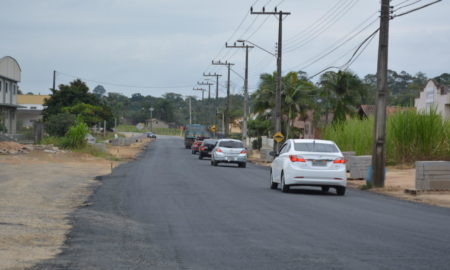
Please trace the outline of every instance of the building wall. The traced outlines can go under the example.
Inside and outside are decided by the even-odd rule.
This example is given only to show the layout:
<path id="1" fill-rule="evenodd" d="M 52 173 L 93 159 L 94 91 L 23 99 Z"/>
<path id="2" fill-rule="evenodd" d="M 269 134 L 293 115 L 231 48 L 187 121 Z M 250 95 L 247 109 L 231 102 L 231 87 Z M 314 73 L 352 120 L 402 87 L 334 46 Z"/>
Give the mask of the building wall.
<path id="1" fill-rule="evenodd" d="M 7 56 L 0 59 L 0 120 L 7 129 L 7 133 L 12 134 L 16 134 L 16 112 L 17 102 L 16 98 L 18 90 L 18 86 L 17 84 L 20 80 L 21 76 L 21 72 L 20 67 L 15 59 L 11 57 Z"/>
<path id="2" fill-rule="evenodd" d="M 437 113 L 441 114 L 445 119 L 450 119 L 450 93 L 445 95 L 441 95 L 440 90 L 435 84 L 432 80 L 429 80 L 423 91 L 420 92 L 420 97 L 415 99 L 415 106 L 419 112 L 422 111 L 428 111 L 433 108 L 437 110 Z"/>

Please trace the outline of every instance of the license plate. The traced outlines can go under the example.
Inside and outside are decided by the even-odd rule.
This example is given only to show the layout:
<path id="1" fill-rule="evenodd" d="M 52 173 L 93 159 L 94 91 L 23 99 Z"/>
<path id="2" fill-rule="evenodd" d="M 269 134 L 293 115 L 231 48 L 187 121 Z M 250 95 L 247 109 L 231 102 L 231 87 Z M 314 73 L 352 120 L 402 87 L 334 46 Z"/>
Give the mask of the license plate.
<path id="1" fill-rule="evenodd" d="M 313 166 L 322 166 L 322 167 L 327 165 L 327 161 L 325 160 L 313 160 L 312 163 Z"/>

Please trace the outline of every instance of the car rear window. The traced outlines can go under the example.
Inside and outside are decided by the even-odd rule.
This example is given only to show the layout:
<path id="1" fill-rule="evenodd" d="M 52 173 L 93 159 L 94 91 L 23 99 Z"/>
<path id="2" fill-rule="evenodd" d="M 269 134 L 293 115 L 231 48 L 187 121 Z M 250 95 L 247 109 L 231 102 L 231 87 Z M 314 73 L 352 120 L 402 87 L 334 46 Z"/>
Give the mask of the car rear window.
<path id="1" fill-rule="evenodd" d="M 209 144 L 207 145 L 212 145 L 216 144 L 217 140 L 205 139 L 207 140 L 204 140 L 203 144 L 205 145 Z"/>
<path id="2" fill-rule="evenodd" d="M 220 147 L 229 148 L 244 148 L 242 142 L 232 141 L 221 141 L 219 144 Z"/>
<path id="3" fill-rule="evenodd" d="M 339 152 L 338 148 L 334 144 L 330 144 L 320 143 L 308 142 L 310 143 L 294 143 L 294 148 L 296 151 L 307 152 L 318 152 L 335 153 Z"/>

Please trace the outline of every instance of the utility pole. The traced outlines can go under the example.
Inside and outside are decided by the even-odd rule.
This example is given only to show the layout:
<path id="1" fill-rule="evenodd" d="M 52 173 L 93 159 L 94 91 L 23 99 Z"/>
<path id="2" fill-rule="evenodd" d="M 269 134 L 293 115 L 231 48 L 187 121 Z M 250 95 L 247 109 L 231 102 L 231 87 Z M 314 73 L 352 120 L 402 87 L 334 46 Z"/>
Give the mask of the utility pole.
<path id="1" fill-rule="evenodd" d="M 192 115 L 191 100 L 191 96 L 187 97 L 189 98 L 189 124 L 192 125 Z"/>
<path id="2" fill-rule="evenodd" d="M 244 112 L 243 121 L 243 127 L 242 134 L 243 140 L 247 145 L 248 129 L 248 99 L 248 57 L 249 49 L 254 48 L 254 46 L 250 46 L 242 42 L 242 45 L 236 45 L 236 43 L 234 43 L 234 45 L 229 46 L 227 43 L 225 44 L 226 48 L 244 48 L 246 52 L 245 57 L 245 68 L 244 89 L 244 103 L 243 108 Z"/>
<path id="3" fill-rule="evenodd" d="M 388 57 L 389 24 L 391 7 L 390 6 L 390 0 L 381 0 L 381 8 L 380 25 L 378 54 L 377 75 L 377 93 L 376 102 L 375 119 L 373 137 L 372 162 L 372 181 L 374 187 L 384 187 L 385 175 L 385 148 L 386 126 L 386 106 L 388 94 L 387 83 Z"/>
<path id="4" fill-rule="evenodd" d="M 55 90 L 56 84 L 56 70 L 54 70 L 53 73 L 53 88 L 51 89 Z"/>
<path id="5" fill-rule="evenodd" d="M 216 88 L 215 105 L 216 109 L 215 110 L 215 118 L 214 116 L 215 121 L 214 122 L 217 130 L 218 124 L 218 110 L 219 104 L 218 100 L 219 92 L 219 77 L 223 76 L 222 75 L 215 73 L 214 74 L 208 73 L 209 74 L 203 73 L 203 76 L 208 77 L 216 77 Z M 215 135 L 217 135 L 216 133 Z"/>
<path id="6" fill-rule="evenodd" d="M 202 91 L 202 102 L 204 99 L 204 92 L 207 90 L 203 88 L 193 88 L 193 90 L 200 91 Z"/>
<path id="7" fill-rule="evenodd" d="M 152 133 L 153 118 L 153 114 L 154 108 L 152 107 L 149 108 L 150 114 L 150 130 Z"/>
<path id="8" fill-rule="evenodd" d="M 210 100 L 210 91 L 211 85 L 215 85 L 213 83 L 207 82 L 197 82 L 198 85 L 208 85 L 208 100 Z"/>
<path id="9" fill-rule="evenodd" d="M 224 115 L 225 121 L 224 120 L 225 130 L 225 137 L 228 137 L 229 133 L 230 112 L 230 76 L 231 66 L 235 64 L 231 63 L 230 63 L 226 61 L 225 62 L 221 62 L 220 60 L 216 62 L 213 59 L 212 64 L 213 65 L 223 65 L 227 66 L 228 70 L 227 90 L 227 94 L 225 110 L 225 117 Z"/>
<path id="10" fill-rule="evenodd" d="M 277 78 L 276 87 L 275 118 L 275 122 L 274 133 L 281 132 L 281 91 L 282 83 L 281 85 L 282 73 L 282 27 L 283 17 L 292 14 L 289 12 L 278 11 L 276 6 L 273 12 L 266 12 L 264 6 L 261 12 L 254 12 L 251 6 L 250 11 L 252 15 L 273 15 L 278 16 L 279 26 L 278 32 L 277 63 Z M 279 145 L 274 140 L 274 151 L 278 152 Z"/>

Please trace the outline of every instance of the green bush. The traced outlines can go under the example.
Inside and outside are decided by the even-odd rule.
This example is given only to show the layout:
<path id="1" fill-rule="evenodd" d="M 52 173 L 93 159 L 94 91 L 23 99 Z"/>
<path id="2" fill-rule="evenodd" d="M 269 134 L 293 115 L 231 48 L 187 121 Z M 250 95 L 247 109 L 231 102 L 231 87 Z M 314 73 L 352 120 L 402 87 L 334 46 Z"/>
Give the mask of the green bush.
<path id="1" fill-rule="evenodd" d="M 63 143 L 64 137 L 46 136 L 48 137 L 44 137 L 39 143 L 40 144 L 46 145 L 50 145 L 51 144 L 55 146 L 62 147 L 63 145 Z"/>
<path id="2" fill-rule="evenodd" d="M 78 149 L 82 147 L 86 144 L 86 142 L 85 138 L 89 131 L 88 127 L 84 122 L 80 121 L 77 122 L 79 123 L 75 126 L 70 127 L 68 132 L 66 134 L 63 141 L 63 147 L 66 148 L 74 149 Z"/>
<path id="3" fill-rule="evenodd" d="M 386 128 L 386 159 L 388 163 L 397 164 L 412 163 L 419 160 L 450 160 L 450 122 L 445 120 L 435 111 L 431 111 L 426 113 L 413 111 L 404 111 L 388 117 Z M 355 151 L 357 155 L 370 155 L 372 152 L 372 144 L 374 120 L 371 116 L 368 120 L 350 119 L 325 128 L 322 133 L 322 137 L 336 142 L 342 151 Z"/>
<path id="4" fill-rule="evenodd" d="M 59 113 L 55 115 L 50 115 L 45 122 L 45 131 L 51 136 L 57 136 L 61 137 L 65 135 L 68 131 L 70 127 L 74 125 L 76 123 L 76 119 L 74 115 L 73 115 L 69 113 L 65 112 L 63 113 Z"/>

